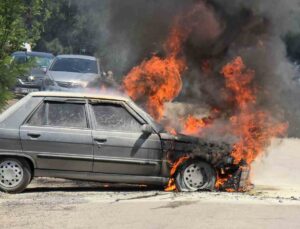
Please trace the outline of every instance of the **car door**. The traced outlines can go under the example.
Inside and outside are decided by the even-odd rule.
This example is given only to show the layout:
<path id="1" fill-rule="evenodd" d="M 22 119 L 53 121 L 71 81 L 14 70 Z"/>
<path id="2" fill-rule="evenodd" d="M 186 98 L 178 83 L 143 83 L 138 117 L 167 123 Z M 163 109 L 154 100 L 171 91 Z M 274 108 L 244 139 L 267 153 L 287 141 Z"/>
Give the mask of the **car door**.
<path id="1" fill-rule="evenodd" d="M 161 143 L 159 136 L 155 133 L 144 133 L 141 128 L 145 122 L 140 118 L 122 102 L 102 101 L 98 102 L 90 102 L 90 110 L 92 115 L 93 125 L 93 129 L 92 134 L 94 142 L 94 162 L 93 171 L 97 172 L 113 174 L 154 176 L 159 174 L 161 167 L 161 160 L 162 156 Z"/>
<path id="2" fill-rule="evenodd" d="M 91 131 L 88 121 L 86 109 L 87 107 L 85 100 L 78 100 L 55 98 L 46 98 L 43 102 L 31 116 L 20 128 L 21 141 L 24 152 L 29 154 L 36 159 L 37 167 L 39 169 L 63 170 L 76 171 L 92 171 L 93 157 L 93 145 Z"/>

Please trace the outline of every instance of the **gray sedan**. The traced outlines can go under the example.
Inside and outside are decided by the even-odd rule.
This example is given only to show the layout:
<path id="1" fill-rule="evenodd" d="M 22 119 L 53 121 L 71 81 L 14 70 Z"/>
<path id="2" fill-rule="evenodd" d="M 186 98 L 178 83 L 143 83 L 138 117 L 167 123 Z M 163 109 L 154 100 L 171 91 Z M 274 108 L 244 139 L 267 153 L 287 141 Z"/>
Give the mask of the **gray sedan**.
<path id="1" fill-rule="evenodd" d="M 210 190 L 215 186 L 217 168 L 212 165 L 213 158 L 208 157 L 210 153 L 199 149 L 199 140 L 195 138 L 181 135 L 175 136 L 169 134 L 144 111 L 128 98 L 120 96 L 114 96 L 59 92 L 36 92 L 28 95 L 0 115 L 0 190 L 10 193 L 22 192 L 34 177 L 51 177 L 86 180 L 105 182 L 118 182 L 135 184 L 158 185 L 165 186 L 168 182 L 173 162 L 189 154 L 189 158 L 179 166 L 174 178 L 178 190 L 183 191 Z"/>
<path id="2" fill-rule="evenodd" d="M 95 86 L 99 87 L 100 83 L 101 75 L 99 62 L 96 58 L 91 56 L 77 55 L 58 55 L 53 61 L 46 73 L 45 77 L 42 84 L 42 90 L 57 91 L 65 91 L 77 89 L 89 88 Z"/>

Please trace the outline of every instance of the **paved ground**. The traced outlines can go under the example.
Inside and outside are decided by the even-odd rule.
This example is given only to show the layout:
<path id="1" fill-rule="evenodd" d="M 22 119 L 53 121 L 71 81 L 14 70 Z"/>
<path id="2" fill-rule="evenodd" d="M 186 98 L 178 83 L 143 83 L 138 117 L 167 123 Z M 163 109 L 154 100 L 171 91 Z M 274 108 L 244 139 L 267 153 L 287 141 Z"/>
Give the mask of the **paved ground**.
<path id="1" fill-rule="evenodd" d="M 267 157 L 253 165 L 252 174 L 252 179 L 255 185 L 254 189 L 247 193 L 221 193 L 217 192 L 189 193 L 170 193 L 141 186 L 130 186 L 68 181 L 59 179 L 45 179 L 41 178 L 34 180 L 27 190 L 23 194 L 11 195 L 0 193 L 0 228 L 126 228 L 230 228 L 300 228 L 300 152 L 300 139 L 285 139 L 283 140 L 274 140 L 268 151 Z"/>
<path id="2" fill-rule="evenodd" d="M 52 179 L 37 179 L 25 193 L 17 195 L 0 194 L 0 223 L 3 228 L 182 228 L 186 227 L 191 228 L 280 228 L 300 228 L 300 193 L 293 196 L 280 195 L 276 190 L 256 190 L 246 194 L 230 193 L 171 193 L 139 187 L 124 187 L 116 186 L 112 187 L 91 183 L 75 183 L 68 181 Z"/>

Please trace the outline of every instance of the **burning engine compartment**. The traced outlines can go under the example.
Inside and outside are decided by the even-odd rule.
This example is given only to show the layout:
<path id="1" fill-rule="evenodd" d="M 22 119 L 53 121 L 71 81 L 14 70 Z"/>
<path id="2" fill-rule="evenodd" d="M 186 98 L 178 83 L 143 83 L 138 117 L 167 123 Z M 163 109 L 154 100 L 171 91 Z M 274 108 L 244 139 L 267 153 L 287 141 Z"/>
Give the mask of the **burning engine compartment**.
<path id="1" fill-rule="evenodd" d="M 194 159 L 207 162 L 214 167 L 217 177 L 217 181 L 214 188 L 221 191 L 247 191 L 252 186 L 249 182 L 250 166 L 243 160 L 236 164 L 234 164 L 234 159 L 231 154 L 233 147 L 227 143 L 211 142 L 197 138 L 191 139 L 191 137 L 179 134 L 171 136 L 168 134 L 161 134 L 164 143 L 163 148 L 167 153 L 167 158 L 171 167 L 170 178 L 169 183 L 165 190 L 170 191 L 176 190 L 175 176 L 182 164 L 188 160 L 192 160 Z"/>
<path id="2" fill-rule="evenodd" d="M 231 12 L 225 11 L 229 8 L 218 1 L 200 1 L 194 2 L 175 16 L 171 24 L 168 35 L 162 45 L 162 50 L 153 54 L 131 69 L 123 79 L 123 90 L 134 100 L 143 105 L 145 109 L 171 133 L 177 135 L 181 133 L 195 136 L 200 140 L 194 149 L 188 154 L 176 159 L 170 159 L 173 166 L 171 173 L 171 178 L 167 190 L 175 190 L 173 177 L 178 166 L 190 157 L 203 157 L 217 168 L 217 176 L 216 189 L 226 191 L 245 191 L 251 187 L 250 172 L 251 164 L 261 156 L 273 137 L 284 136 L 288 128 L 288 123 L 280 106 L 279 95 L 273 90 L 279 90 L 286 85 L 281 74 L 273 64 L 282 62 L 289 65 L 282 53 L 274 57 L 274 47 L 278 45 L 280 34 L 273 26 L 273 18 L 261 12 L 252 5 L 242 4 Z M 165 104 L 174 100 L 194 102 L 199 107 L 204 107 L 210 112 L 205 117 L 201 117 L 195 110 L 186 110 L 183 106 L 181 114 L 174 111 L 170 116 L 165 116 Z M 267 81 L 267 77 L 273 77 L 274 82 Z"/>

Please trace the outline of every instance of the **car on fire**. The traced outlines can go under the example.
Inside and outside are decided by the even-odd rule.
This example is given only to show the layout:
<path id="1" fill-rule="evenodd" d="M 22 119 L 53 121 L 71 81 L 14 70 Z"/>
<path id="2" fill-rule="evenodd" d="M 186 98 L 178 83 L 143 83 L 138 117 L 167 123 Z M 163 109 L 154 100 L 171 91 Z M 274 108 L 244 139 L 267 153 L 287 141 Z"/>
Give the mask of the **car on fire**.
<path id="1" fill-rule="evenodd" d="M 123 183 L 167 186 L 171 174 L 176 186 L 179 191 L 213 190 L 220 170 L 232 165 L 229 148 L 219 146 L 193 137 L 181 135 L 173 135 L 166 132 L 163 127 L 155 122 L 152 117 L 130 99 L 125 96 L 107 95 L 67 92 L 51 92 L 45 91 L 32 93 L 23 98 L 0 115 L 0 189 L 5 192 L 12 193 L 18 193 L 23 191 L 34 177 L 50 177 L 96 181 L 114 183 Z M 179 164 L 174 169 L 174 164 L 183 158 L 187 158 Z M 172 170 L 176 169 L 176 173 L 172 174 Z"/>

